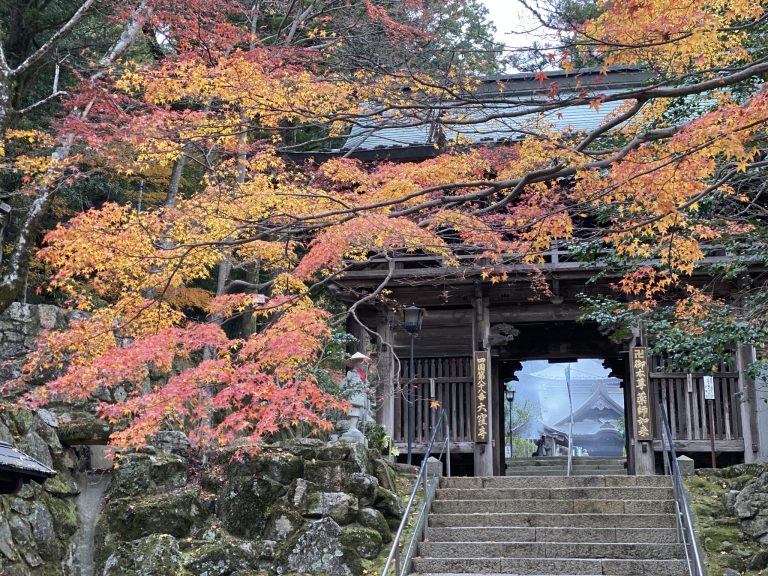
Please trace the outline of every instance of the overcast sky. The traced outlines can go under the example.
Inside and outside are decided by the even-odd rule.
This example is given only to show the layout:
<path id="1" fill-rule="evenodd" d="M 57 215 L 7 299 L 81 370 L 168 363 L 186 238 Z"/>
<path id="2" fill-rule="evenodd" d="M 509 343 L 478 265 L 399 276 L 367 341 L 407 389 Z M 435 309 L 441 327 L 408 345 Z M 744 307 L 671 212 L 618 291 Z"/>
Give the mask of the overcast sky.
<path id="1" fill-rule="evenodd" d="M 528 47 L 535 38 L 527 32 L 535 29 L 536 25 L 529 12 L 516 0 L 482 0 L 488 9 L 490 18 L 495 23 L 497 30 L 496 39 L 511 47 Z"/>

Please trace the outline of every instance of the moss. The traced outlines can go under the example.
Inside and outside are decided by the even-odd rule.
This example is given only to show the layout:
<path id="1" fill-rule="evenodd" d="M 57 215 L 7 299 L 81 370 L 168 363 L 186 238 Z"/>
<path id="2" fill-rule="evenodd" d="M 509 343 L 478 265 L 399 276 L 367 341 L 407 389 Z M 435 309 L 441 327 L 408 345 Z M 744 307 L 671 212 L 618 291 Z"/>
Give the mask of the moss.
<path id="1" fill-rule="evenodd" d="M 169 534 L 177 538 L 188 536 L 195 522 L 201 518 L 201 508 L 197 501 L 197 491 L 188 490 L 177 493 L 150 496 L 142 498 L 122 498 L 110 500 L 105 510 L 109 530 L 124 540 L 133 540 L 154 534 Z"/>
<path id="2" fill-rule="evenodd" d="M 352 526 L 348 526 L 343 529 L 339 537 L 339 540 L 343 546 L 352 549 L 362 558 L 369 560 L 375 559 L 382 550 L 382 536 L 376 531 L 369 528 Z"/>
<path id="3" fill-rule="evenodd" d="M 59 426 L 58 435 L 61 442 L 68 445 L 73 445 L 103 443 L 107 442 L 112 431 L 109 425 L 91 413 L 83 411 L 75 411 L 61 415 L 59 422 Z"/>
<path id="4" fill-rule="evenodd" d="M 48 495 L 40 495 L 50 513 L 57 536 L 64 539 L 71 537 L 78 530 L 78 517 L 76 505 L 74 499 L 64 499 Z"/>

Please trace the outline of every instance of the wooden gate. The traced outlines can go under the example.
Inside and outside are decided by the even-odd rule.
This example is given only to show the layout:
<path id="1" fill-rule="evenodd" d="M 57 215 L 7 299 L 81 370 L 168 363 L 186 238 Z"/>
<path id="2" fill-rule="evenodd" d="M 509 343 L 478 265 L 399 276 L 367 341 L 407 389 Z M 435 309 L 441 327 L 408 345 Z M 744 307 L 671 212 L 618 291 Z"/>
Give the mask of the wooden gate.
<path id="1" fill-rule="evenodd" d="M 717 451 L 743 451 L 744 449 L 738 381 L 738 373 L 735 367 L 735 359 L 722 363 L 714 374 L 715 400 L 705 400 L 703 379 L 704 373 L 693 373 L 690 378 L 684 373 L 664 371 L 664 359 L 656 355 L 652 359 L 650 376 L 651 390 L 655 399 L 653 405 L 654 411 L 660 402 L 665 406 L 671 422 L 671 430 L 677 449 L 688 451 L 709 451 L 711 446 L 711 423 L 708 403 L 713 402 L 714 430 L 715 446 Z M 657 424 L 654 433 L 656 448 L 660 448 L 660 428 Z"/>
<path id="2" fill-rule="evenodd" d="M 472 415 L 473 387 L 472 363 L 470 357 L 453 357 L 451 358 L 419 358 L 414 360 L 414 452 L 423 452 L 431 436 L 437 413 L 436 405 L 445 409 L 450 422 L 452 450 L 470 453 L 473 449 L 473 419 Z M 408 410 L 407 395 L 408 373 L 408 360 L 402 361 L 399 385 L 395 389 L 396 395 L 394 405 L 394 434 L 393 441 L 401 447 L 407 443 L 407 424 Z M 444 431 L 441 428 L 436 439 L 444 440 Z"/>

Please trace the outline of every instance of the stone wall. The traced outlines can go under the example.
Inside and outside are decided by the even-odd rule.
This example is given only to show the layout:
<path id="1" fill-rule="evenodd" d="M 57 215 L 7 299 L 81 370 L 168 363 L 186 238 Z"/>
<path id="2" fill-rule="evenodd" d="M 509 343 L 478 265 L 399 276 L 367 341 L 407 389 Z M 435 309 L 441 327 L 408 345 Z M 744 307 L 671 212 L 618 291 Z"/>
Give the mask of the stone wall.
<path id="1" fill-rule="evenodd" d="M 402 513 L 398 482 L 391 466 L 374 451 L 368 451 L 358 444 L 330 443 L 305 439 L 274 446 L 265 446 L 257 456 L 241 456 L 225 452 L 214 456 L 210 466 L 192 473 L 185 448 L 161 451 L 154 449 L 122 456 L 119 460 L 109 497 L 99 520 L 97 548 L 97 573 L 101 576 L 202 576 L 303 573 L 356 576 L 372 569 L 399 522 Z"/>
<path id="2" fill-rule="evenodd" d="M 57 421 L 55 415 L 45 410 L 32 411 L 0 405 L 0 440 L 12 443 L 25 452 L 57 471 L 57 475 L 42 485 L 33 482 L 25 485 L 17 494 L 0 496 L 0 574 L 11 576 L 68 576 L 73 574 L 72 565 L 78 527 L 76 500 L 79 492 L 74 476 L 77 460 L 74 452 L 61 444 L 56 433 Z"/>

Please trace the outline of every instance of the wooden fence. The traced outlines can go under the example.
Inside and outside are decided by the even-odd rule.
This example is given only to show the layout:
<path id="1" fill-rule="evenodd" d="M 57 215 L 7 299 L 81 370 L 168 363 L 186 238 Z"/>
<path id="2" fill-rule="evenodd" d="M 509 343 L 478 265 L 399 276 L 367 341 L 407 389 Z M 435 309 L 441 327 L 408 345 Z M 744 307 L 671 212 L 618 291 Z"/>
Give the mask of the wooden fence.
<path id="1" fill-rule="evenodd" d="M 713 375 L 714 381 L 715 399 L 711 401 L 705 400 L 704 395 L 703 373 L 692 374 L 690 378 L 685 373 L 665 372 L 662 357 L 653 357 L 652 362 L 650 380 L 654 399 L 653 408 L 661 403 L 666 407 L 671 423 L 672 434 L 679 448 L 694 451 L 708 451 L 710 448 L 712 424 L 709 403 L 712 402 L 712 415 L 714 419 L 714 435 L 717 451 L 736 451 L 743 450 L 743 438 L 738 380 L 738 374 L 732 362 L 724 362 Z M 654 436 L 660 444 L 660 428 L 657 421 Z"/>
<path id="2" fill-rule="evenodd" d="M 456 443 L 459 451 L 469 450 L 473 439 L 473 379 L 471 358 L 467 357 L 452 358 L 419 358 L 414 360 L 414 444 L 416 452 L 423 451 L 423 446 L 429 441 L 437 415 L 437 405 L 445 409 L 450 425 L 452 443 Z M 400 387 L 396 389 L 394 417 L 395 421 L 394 442 L 398 444 L 407 443 L 407 426 L 408 410 L 407 395 L 408 373 L 408 359 L 401 364 Z M 444 440 L 444 429 L 438 432 L 438 440 Z"/>

